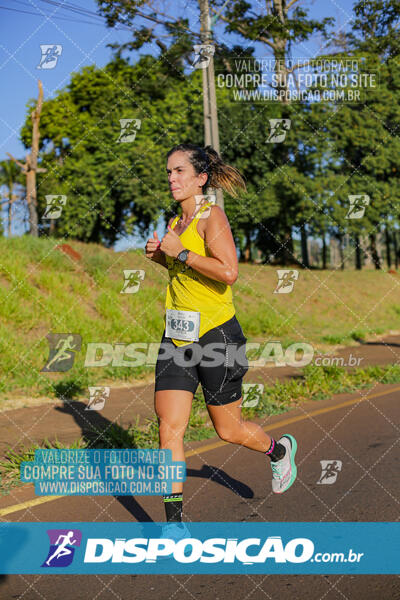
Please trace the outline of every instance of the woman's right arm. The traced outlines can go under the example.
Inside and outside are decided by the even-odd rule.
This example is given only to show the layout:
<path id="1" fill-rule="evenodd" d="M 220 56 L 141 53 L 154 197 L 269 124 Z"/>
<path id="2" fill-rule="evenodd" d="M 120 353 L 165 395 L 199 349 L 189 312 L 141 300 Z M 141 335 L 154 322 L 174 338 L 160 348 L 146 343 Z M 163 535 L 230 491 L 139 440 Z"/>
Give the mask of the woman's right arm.
<path id="1" fill-rule="evenodd" d="M 166 268 L 168 268 L 166 260 L 166 256 L 164 252 L 156 250 L 153 255 L 153 256 L 150 260 L 159 264 Z M 174 219 L 174 217 L 172 217 L 169 221 L 168 226 L 172 226 L 171 225 Z"/>

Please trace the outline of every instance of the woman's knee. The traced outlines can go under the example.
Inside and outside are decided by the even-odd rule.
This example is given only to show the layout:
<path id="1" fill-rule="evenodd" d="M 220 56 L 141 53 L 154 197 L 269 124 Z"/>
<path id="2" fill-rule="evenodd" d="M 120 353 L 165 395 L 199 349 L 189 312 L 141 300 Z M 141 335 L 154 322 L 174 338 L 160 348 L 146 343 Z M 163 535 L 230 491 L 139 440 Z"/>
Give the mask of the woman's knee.
<path id="1" fill-rule="evenodd" d="M 188 423 L 185 421 L 172 421 L 167 418 L 165 419 L 159 419 L 159 430 L 160 438 L 161 442 L 183 441 L 184 436 Z"/>
<path id="2" fill-rule="evenodd" d="M 162 411 L 157 411 L 157 416 L 159 428 L 160 436 L 162 440 L 168 439 L 183 439 L 189 420 L 189 414 L 181 413 L 177 411 L 168 412 L 170 411 L 160 410 Z"/>
<path id="3" fill-rule="evenodd" d="M 240 443 L 242 436 L 241 426 L 230 427 L 223 426 L 215 428 L 219 437 L 224 441 L 232 443 Z"/>
<path id="4" fill-rule="evenodd" d="M 162 445 L 177 442 L 182 443 L 189 420 L 193 396 L 193 393 L 183 390 L 164 390 L 155 392 L 155 411 L 158 419 L 160 440 Z"/>

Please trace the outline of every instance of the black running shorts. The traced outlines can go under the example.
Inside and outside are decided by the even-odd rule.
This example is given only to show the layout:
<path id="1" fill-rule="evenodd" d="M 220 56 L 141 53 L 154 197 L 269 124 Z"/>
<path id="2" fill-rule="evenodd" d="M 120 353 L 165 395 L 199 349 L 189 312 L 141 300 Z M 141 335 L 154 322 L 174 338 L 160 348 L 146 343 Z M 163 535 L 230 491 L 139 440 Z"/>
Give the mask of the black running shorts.
<path id="1" fill-rule="evenodd" d="M 179 347 L 175 346 L 171 338 L 166 338 L 164 330 L 157 359 L 155 374 L 155 391 L 166 390 L 186 390 L 195 393 L 199 382 L 201 383 L 206 405 L 223 405 L 239 400 L 242 395 L 242 378 L 248 370 L 248 361 L 246 355 L 246 339 L 235 314 L 231 319 L 205 333 L 198 341 Z"/>

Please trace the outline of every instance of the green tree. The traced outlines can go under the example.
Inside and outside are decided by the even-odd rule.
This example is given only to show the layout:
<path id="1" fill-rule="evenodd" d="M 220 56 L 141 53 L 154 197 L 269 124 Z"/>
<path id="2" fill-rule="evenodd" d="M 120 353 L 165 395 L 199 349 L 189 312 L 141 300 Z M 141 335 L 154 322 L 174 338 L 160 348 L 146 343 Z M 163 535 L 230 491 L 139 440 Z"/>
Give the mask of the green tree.
<path id="1" fill-rule="evenodd" d="M 351 56 L 358 60 L 360 73 L 375 75 L 375 80 L 367 79 L 370 83 L 360 102 L 345 103 L 327 115 L 332 107 L 317 105 L 313 107 L 314 127 L 320 131 L 325 138 L 326 145 L 334 149 L 325 159 L 326 170 L 325 187 L 332 192 L 328 200 L 332 209 L 331 216 L 337 225 L 335 234 L 340 241 L 346 232 L 350 234 L 354 248 L 356 269 L 362 268 L 363 258 L 360 243 L 361 236 L 369 236 L 369 251 L 376 268 L 381 268 L 381 260 L 377 253 L 376 240 L 377 234 L 383 230 L 385 232 L 388 267 L 391 263 L 391 244 L 398 255 L 396 235 L 399 224 L 399 211 L 398 184 L 399 172 L 396 158 L 400 149 L 398 133 L 400 113 L 399 106 L 400 80 L 398 36 L 395 31 L 400 19 L 400 7 L 396 1 L 360 2 L 355 5 L 354 10 L 356 17 L 352 32 L 345 37 L 343 44 L 350 51 L 343 58 Z M 345 219 L 349 206 L 349 195 L 367 194 L 370 200 L 362 219 Z"/>
<path id="2" fill-rule="evenodd" d="M 302 145 L 295 136 L 290 136 L 292 141 L 268 150 L 264 137 L 259 148 L 254 148 L 254 144 L 241 144 L 253 151 L 247 158 L 240 152 L 240 165 L 249 167 L 246 173 L 259 169 L 251 178 L 254 183 L 258 179 L 258 186 L 249 185 L 251 193 L 247 208 L 238 217 L 241 227 L 238 239 L 245 239 L 245 256 L 249 256 L 251 240 L 257 234 L 258 244 L 268 256 L 272 252 L 277 259 L 286 264 L 294 261 L 292 233 L 294 224 L 301 227 L 297 202 L 301 199 L 304 176 L 298 169 L 307 159 L 298 155 L 302 153 Z M 258 43 L 272 53 L 275 60 L 275 73 L 280 81 L 279 90 L 287 90 L 288 75 L 297 68 L 289 65 L 293 45 L 307 40 L 317 32 L 323 37 L 327 35 L 327 27 L 332 23 L 332 19 L 315 20 L 308 17 L 308 11 L 300 6 L 298 0 L 272 0 L 261 7 L 259 3 L 251 3 L 240 0 L 233 0 L 227 4 L 224 0 L 209 2 L 215 18 L 220 18 L 225 27 L 224 34 L 235 34 L 242 37 L 246 45 Z M 115 0 L 98 0 L 100 11 L 107 19 L 107 24 L 112 27 L 119 23 L 135 27 L 132 41 L 117 47 L 119 51 L 137 49 L 150 42 L 156 42 L 163 50 L 159 56 L 164 59 L 169 51 L 171 58 L 168 62 L 172 68 L 188 59 L 193 42 L 199 41 L 199 33 L 196 27 L 190 28 L 189 20 L 160 13 L 153 1 L 145 4 L 140 0 L 134 0 L 128 3 Z M 244 130 L 251 131 L 255 113 L 265 120 L 267 115 L 273 118 L 295 118 L 296 111 L 292 111 L 284 98 L 282 104 L 272 108 L 250 106 L 242 109 L 248 120 Z M 227 71 L 232 71 L 235 53 L 227 50 L 227 46 L 217 40 L 216 69 L 221 62 Z M 221 106 L 219 94 L 218 101 L 221 145 L 224 154 L 232 155 L 224 135 L 223 121 L 226 106 Z M 170 48 L 160 43 L 163 35 L 169 36 L 171 40 Z M 193 0 L 190 4 L 192 14 L 198 14 L 198 2 Z M 180 50 L 180 54 L 170 50 L 176 47 Z M 228 199 L 227 208 L 233 204 Z M 258 158 L 264 155 L 260 163 Z"/>
<path id="3" fill-rule="evenodd" d="M 162 209 L 169 210 L 171 205 L 165 178 L 165 153 L 172 146 L 191 137 L 193 132 L 200 127 L 201 113 L 201 98 L 192 91 L 193 86 L 184 79 L 178 82 L 165 73 L 159 62 L 151 56 L 144 56 L 134 67 L 121 59 L 114 60 L 103 69 L 87 67 L 72 75 L 70 83 L 51 100 L 44 102 L 41 125 L 41 164 L 48 169 L 38 180 L 39 213 L 43 216 L 46 204 L 45 195 L 67 195 L 67 201 L 54 229 L 54 235 L 74 237 L 85 241 L 100 242 L 110 246 L 122 235 L 145 232 L 158 218 Z M 126 143 L 121 135 L 121 119 L 135 119 L 136 131 L 130 131 L 135 140 Z M 30 131 L 27 123 L 22 130 L 22 139 L 27 147 L 30 142 Z M 49 225 L 42 217 L 41 232 L 45 233 Z"/>

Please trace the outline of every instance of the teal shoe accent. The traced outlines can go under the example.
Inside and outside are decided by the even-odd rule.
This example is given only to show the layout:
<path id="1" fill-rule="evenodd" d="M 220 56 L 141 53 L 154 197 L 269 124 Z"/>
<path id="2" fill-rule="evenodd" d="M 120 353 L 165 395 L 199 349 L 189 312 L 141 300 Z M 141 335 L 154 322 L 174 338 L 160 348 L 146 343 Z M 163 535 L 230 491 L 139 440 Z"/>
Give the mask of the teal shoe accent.
<path id="1" fill-rule="evenodd" d="M 271 466 L 273 475 L 272 484 L 272 488 L 273 492 L 279 494 L 285 492 L 294 482 L 297 476 L 297 468 L 294 460 L 297 449 L 297 443 L 295 438 L 290 434 L 285 434 L 277 441 L 285 447 L 286 452 L 283 458 L 277 461 L 271 461 Z"/>

